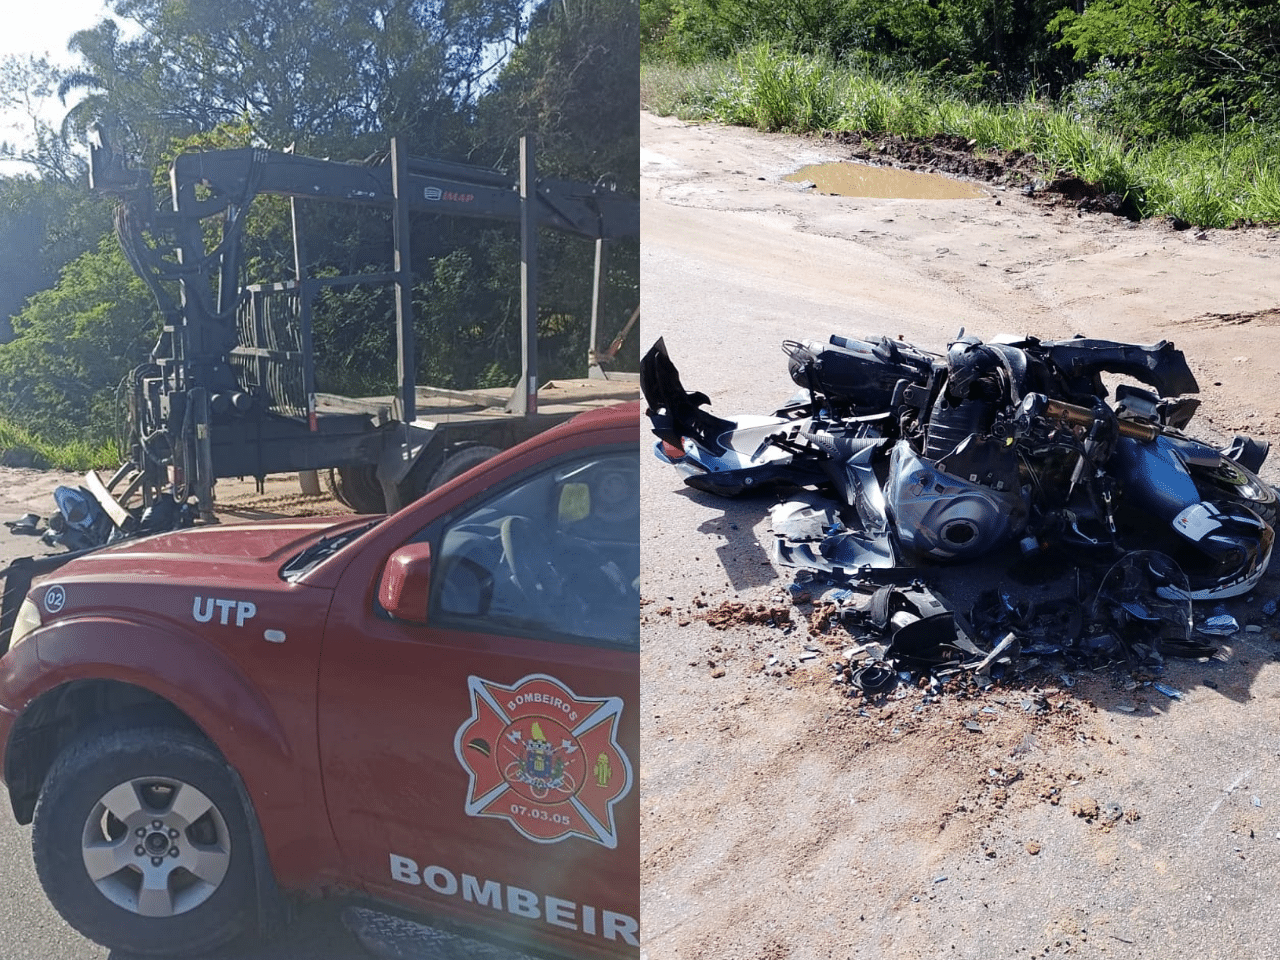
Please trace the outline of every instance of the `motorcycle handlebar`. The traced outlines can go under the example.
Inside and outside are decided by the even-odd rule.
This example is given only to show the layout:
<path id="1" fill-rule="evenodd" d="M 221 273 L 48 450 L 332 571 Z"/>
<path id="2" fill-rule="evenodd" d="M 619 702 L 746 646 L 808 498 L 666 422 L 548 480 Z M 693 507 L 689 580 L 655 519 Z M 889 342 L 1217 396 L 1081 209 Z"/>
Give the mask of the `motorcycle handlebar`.
<path id="1" fill-rule="evenodd" d="M 1097 419 L 1093 411 L 1087 408 L 1057 400 L 1038 394 L 1030 394 L 1025 398 L 1023 406 L 1027 414 L 1044 416 L 1080 426 L 1092 427 Z M 1119 435 L 1145 442 L 1152 441 L 1163 432 L 1158 426 L 1118 418 L 1116 422 Z"/>

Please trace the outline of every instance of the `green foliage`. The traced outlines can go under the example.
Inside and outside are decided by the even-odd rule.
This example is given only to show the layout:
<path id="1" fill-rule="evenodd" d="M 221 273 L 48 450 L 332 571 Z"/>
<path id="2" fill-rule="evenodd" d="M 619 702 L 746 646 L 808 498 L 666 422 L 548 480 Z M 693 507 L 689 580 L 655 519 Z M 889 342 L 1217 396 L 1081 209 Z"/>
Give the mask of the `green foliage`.
<path id="1" fill-rule="evenodd" d="M 21 130 L 21 139 L 0 143 L 0 158 L 25 164 L 25 168 L 45 180 L 56 181 L 65 186 L 82 186 L 86 166 L 84 160 L 73 152 L 70 140 L 46 120 L 46 113 L 63 77 L 62 71 L 45 58 L 32 55 L 7 55 L 0 59 L 0 102 L 10 119 L 11 129 Z"/>
<path id="2" fill-rule="evenodd" d="M 1180 140 L 1166 140 L 1134 156 L 1135 175 L 1142 185 L 1142 212 L 1170 215 L 1202 226 L 1224 226 L 1243 221 L 1280 222 L 1280 136 L 1274 132 L 1267 135 L 1198 135 Z"/>
<path id="3" fill-rule="evenodd" d="M 54 178 L 0 177 L 0 340 L 11 336 L 10 317 L 20 310 L 27 297 L 55 283 L 60 269 L 70 260 L 94 246 L 110 228 L 109 205 L 100 199 L 89 196 L 83 188 L 70 186 Z"/>
<path id="4" fill-rule="evenodd" d="M 142 27 L 126 34 L 109 18 L 72 38 L 79 66 L 63 73 L 44 64 L 0 61 L 0 101 L 26 95 L 85 94 L 59 130 L 35 141 L 31 158 L 45 180 L 0 180 L 0 309 L 16 313 L 13 341 L 0 345 L 0 413 L 48 438 L 102 435 L 115 427 L 115 389 L 123 373 L 147 357 L 157 326 L 151 298 L 111 240 L 97 244 L 109 225 L 107 203 L 85 199 L 82 165 L 70 151 L 87 119 L 100 118 L 133 165 L 153 172 L 157 197 L 168 195 L 167 165 L 181 152 L 295 145 L 299 154 L 376 160 L 394 133 L 413 154 L 513 170 L 519 134 L 536 136 L 540 176 L 590 180 L 603 177 L 627 193 L 638 194 L 638 7 L 634 0 L 547 0 L 535 6 L 512 0 L 230 0 L 215 6 L 183 0 L 109 0 L 110 10 Z M 518 373 L 520 333 L 519 250 L 516 226 L 415 216 L 412 229 L 419 382 L 450 386 L 511 384 Z M 395 377 L 393 299 L 386 284 L 331 289 L 316 303 L 315 336 L 322 389 L 359 395 L 389 392 Z M 543 232 L 540 287 L 543 377 L 585 373 L 594 249 L 589 241 Z M 392 266 L 389 211 L 359 206 L 300 202 L 305 272 L 333 276 L 386 271 Z M 294 276 L 290 204 L 282 198 L 258 196 L 244 220 L 242 282 L 273 282 Z M 609 266 L 602 338 L 606 343 L 638 301 L 638 243 L 615 243 Z M 638 338 L 631 337 L 621 364 L 638 365 Z M 206 225 L 206 251 L 217 243 L 217 224 Z M 156 249 L 173 246 L 161 235 Z"/>
<path id="5" fill-rule="evenodd" d="M 842 79 L 823 56 L 804 57 L 780 53 L 764 42 L 737 56 L 737 81 L 730 95 L 722 96 L 715 105 L 717 116 L 725 122 L 750 125 L 766 131 L 822 129 L 831 126 L 839 116 L 844 92 Z"/>
<path id="6" fill-rule="evenodd" d="M 22 466 L 78 472 L 117 466 L 120 459 L 120 452 L 113 441 L 96 441 L 77 438 L 54 440 L 38 435 L 25 426 L 0 416 L 0 462 L 7 466 Z"/>
<path id="7" fill-rule="evenodd" d="M 1249 0 L 1094 0 L 1080 13 L 1064 9 L 1049 26 L 1061 34 L 1061 44 L 1093 69 L 1076 91 L 1076 102 L 1126 133 L 1152 139 L 1165 135 L 1240 129 L 1255 121 L 1280 122 L 1280 5 Z"/>
<path id="8" fill-rule="evenodd" d="M 591 179 L 608 175 L 626 192 L 638 194 L 639 9 L 635 0 L 543 0 L 534 13 L 528 36 L 479 103 L 473 142 L 499 167 L 514 167 L 520 134 L 531 134 L 537 139 L 540 173 L 558 177 Z"/>
<path id="9" fill-rule="evenodd" d="M 735 70 L 735 65 L 727 61 L 709 61 L 683 66 L 661 61 L 642 61 L 640 68 L 640 101 L 642 108 L 664 116 L 673 115 L 683 120 L 704 119 L 712 114 L 720 92 Z"/>
<path id="10" fill-rule="evenodd" d="M 639 194 L 639 8 L 635 0 L 544 0 L 533 16 L 529 35 L 478 106 L 475 133 L 479 147 L 500 166 L 513 164 L 520 132 L 534 135 L 540 175 L 592 181 L 600 177 L 631 197 Z M 542 230 L 539 253 L 540 374 L 543 378 L 586 375 L 595 245 L 580 238 Z M 490 236 L 477 270 L 487 281 L 485 358 L 513 380 L 519 373 L 520 305 L 519 294 L 519 254 L 513 231 Z M 639 243 L 615 241 L 610 254 L 600 337 L 606 344 L 639 301 Z M 618 360 L 620 369 L 638 369 L 638 337 L 632 336 Z M 573 316 L 573 323 L 560 327 L 551 318 Z"/>
<path id="11" fill-rule="evenodd" d="M 149 293 L 125 261 L 113 237 L 67 264 L 56 287 L 36 294 L 13 320 L 15 339 L 0 345 L 0 414 L 46 438 L 58 440 L 112 436 L 116 425 L 115 387 L 131 368 L 145 360 L 159 327 Z"/>
<path id="12" fill-rule="evenodd" d="M 431 143 L 455 141 L 467 120 L 463 106 L 474 102 L 494 61 L 523 35 L 523 5 L 511 0 L 389 0 L 374 5 L 356 0 L 225 0 L 217 4 L 169 0 L 112 0 L 112 10 L 142 27 L 126 37 L 109 18 L 73 37 L 70 45 L 82 60 L 79 70 L 62 79 L 62 92 L 82 91 L 88 94 L 68 115 L 68 124 L 78 128 L 94 117 L 101 118 L 133 156 L 150 165 L 172 137 L 183 137 L 251 117 L 258 133 L 269 144 L 280 146 L 296 141 L 300 152 L 322 154 L 337 147 L 352 154 L 385 147 L 388 129 L 406 134 L 419 154 Z"/>
<path id="13" fill-rule="evenodd" d="M 1033 80 L 1040 83 L 1062 84 L 1070 69 L 1069 57 L 1050 43 L 1044 29 L 1060 7 L 1060 0 L 641 0 L 645 59 L 690 63 L 730 57 L 742 49 L 763 42 L 804 54 L 824 53 L 836 61 L 861 60 L 905 70 L 923 70 L 968 88 L 971 92 L 1018 89 Z"/>

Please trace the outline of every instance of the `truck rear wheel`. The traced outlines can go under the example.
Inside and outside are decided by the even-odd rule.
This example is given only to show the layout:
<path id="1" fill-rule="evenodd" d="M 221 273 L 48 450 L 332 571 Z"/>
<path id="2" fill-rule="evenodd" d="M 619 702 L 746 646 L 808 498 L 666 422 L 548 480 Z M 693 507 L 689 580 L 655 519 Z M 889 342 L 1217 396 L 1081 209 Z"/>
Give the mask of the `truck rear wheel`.
<path id="1" fill-rule="evenodd" d="M 446 457 L 439 467 L 432 475 L 424 492 L 428 492 L 467 472 L 501 452 L 498 448 L 489 445 L 478 444 L 465 447 Z"/>
<path id="2" fill-rule="evenodd" d="M 328 472 L 327 484 L 330 492 L 337 500 L 361 514 L 374 514 L 386 512 L 385 498 L 381 485 L 376 476 L 376 465 L 359 464 L 333 468 Z"/>
<path id="3" fill-rule="evenodd" d="M 145 728 L 90 735 L 69 745 L 54 763 L 41 790 L 33 821 L 33 848 L 36 870 L 47 896 L 66 921 L 85 936 L 114 950 L 148 956 L 197 955 L 227 944 L 250 926 L 254 913 L 254 872 L 249 823 L 237 789 L 222 759 L 197 734 L 168 728 Z"/>
<path id="4" fill-rule="evenodd" d="M 444 456 L 443 460 L 429 459 L 425 455 L 419 459 L 399 488 L 402 502 L 406 504 L 419 498 L 447 482 L 467 472 L 500 452 L 499 448 L 481 444 L 471 444 Z"/>

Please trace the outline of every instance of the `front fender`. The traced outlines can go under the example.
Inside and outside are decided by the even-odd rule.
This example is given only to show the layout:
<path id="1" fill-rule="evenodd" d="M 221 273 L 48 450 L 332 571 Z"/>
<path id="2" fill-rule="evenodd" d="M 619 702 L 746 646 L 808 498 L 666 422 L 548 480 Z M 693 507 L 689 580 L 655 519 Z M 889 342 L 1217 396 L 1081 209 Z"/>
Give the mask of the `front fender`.
<path id="1" fill-rule="evenodd" d="M 190 631 L 177 631 L 171 623 L 163 628 L 118 618 L 93 616 L 60 620 L 34 633 L 27 641 L 34 644 L 41 668 L 34 696 L 72 680 L 107 679 L 133 684 L 168 700 L 190 717 L 238 770 L 246 768 L 236 760 L 263 757 L 276 764 L 292 764 L 292 749 L 280 720 L 270 703 L 225 653 Z"/>
<path id="2" fill-rule="evenodd" d="M 283 717 L 246 669 L 219 647 L 172 623 L 156 624 L 105 616 L 63 618 L 35 631 L 0 661 L 0 703 L 14 712 L 14 722 L 40 697 L 76 681 L 106 680 L 132 685 L 172 704 L 197 725 L 243 779 L 265 836 L 273 869 L 282 885 L 295 887 L 313 884 L 318 873 L 333 866 L 336 852 L 323 803 L 316 802 L 323 794 L 318 767 L 314 699 L 318 652 L 310 664 L 296 664 L 296 683 L 303 694 L 287 704 L 300 708 Z M 9 731 L 5 731 L 5 751 L 9 749 Z"/>

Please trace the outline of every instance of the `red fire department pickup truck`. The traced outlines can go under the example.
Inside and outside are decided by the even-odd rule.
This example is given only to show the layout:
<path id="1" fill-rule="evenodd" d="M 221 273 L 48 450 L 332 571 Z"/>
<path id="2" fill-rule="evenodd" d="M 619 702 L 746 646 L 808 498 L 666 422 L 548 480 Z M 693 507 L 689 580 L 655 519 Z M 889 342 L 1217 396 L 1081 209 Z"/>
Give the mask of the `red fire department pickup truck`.
<path id="1" fill-rule="evenodd" d="M 0 669 L 0 765 L 18 822 L 31 822 L 36 870 L 51 902 L 73 927 L 106 946 L 142 955 L 190 954 L 216 947 L 278 915 L 285 894 L 345 893 L 534 954 L 577 958 L 638 957 L 639 852 L 638 823 L 638 405 L 590 412 L 495 457 L 390 517 L 286 521 L 199 527 L 101 548 L 37 577 L 17 611 Z"/>

